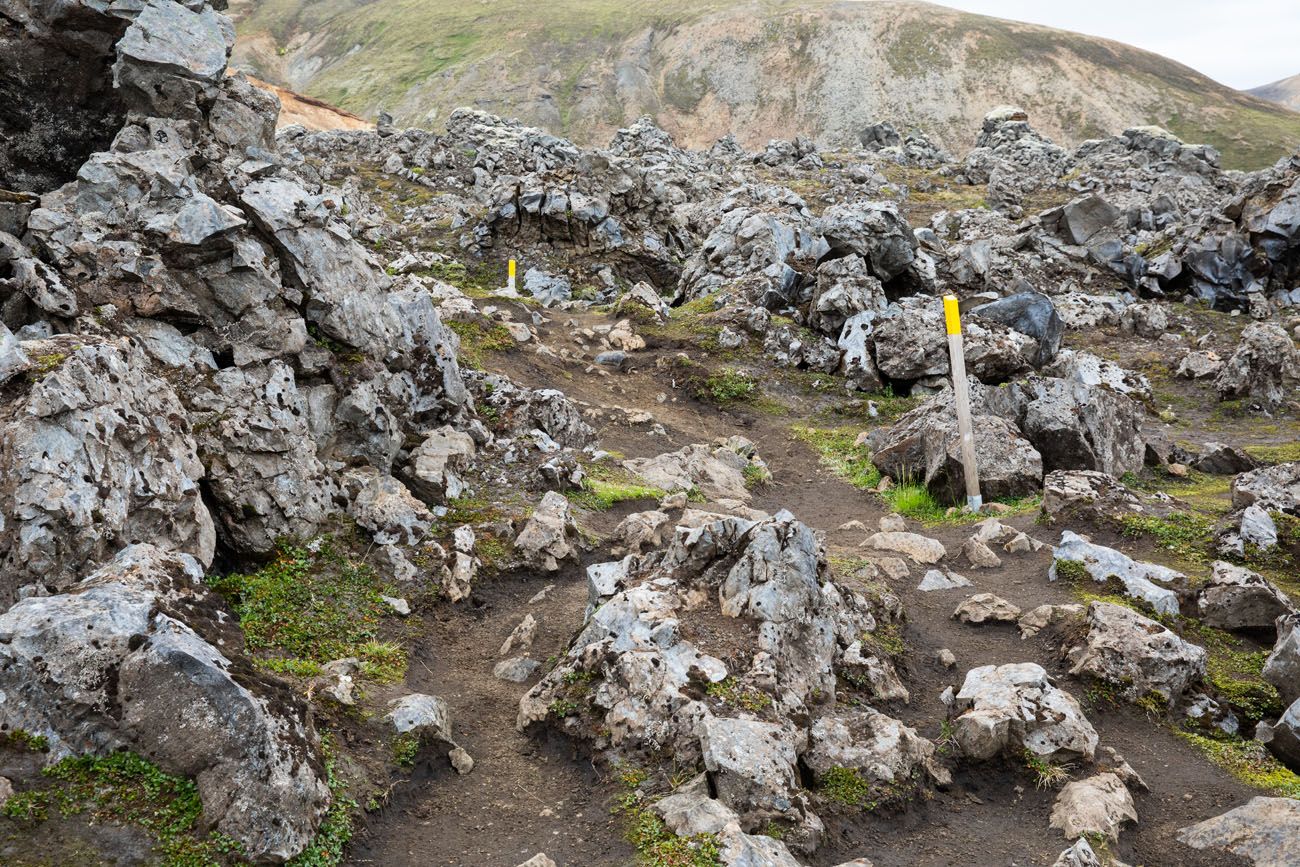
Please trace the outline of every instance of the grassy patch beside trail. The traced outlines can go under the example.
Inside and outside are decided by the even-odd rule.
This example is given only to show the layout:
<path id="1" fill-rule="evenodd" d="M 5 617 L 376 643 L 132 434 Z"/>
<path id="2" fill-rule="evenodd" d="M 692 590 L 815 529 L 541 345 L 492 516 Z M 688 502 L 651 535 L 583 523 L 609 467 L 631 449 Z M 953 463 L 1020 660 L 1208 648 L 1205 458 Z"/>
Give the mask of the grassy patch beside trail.
<path id="1" fill-rule="evenodd" d="M 606 464 L 596 464 L 586 468 L 587 474 L 581 491 L 568 496 L 573 505 L 592 511 L 605 511 L 622 502 L 641 500 L 660 500 L 667 494 L 664 490 L 650 485 L 634 473 L 617 466 Z"/>
<path id="2" fill-rule="evenodd" d="M 880 482 L 881 474 L 871 461 L 870 452 L 866 446 L 854 444 L 861 430 L 855 427 L 847 427 L 831 429 L 795 425 L 791 429 L 795 437 L 811 446 L 818 453 L 822 464 L 834 474 L 854 487 L 866 490 L 874 490 Z"/>
<path id="3" fill-rule="evenodd" d="M 640 788 L 647 778 L 646 772 L 637 768 L 625 768 L 620 775 L 625 791 L 611 811 L 626 820 L 626 838 L 636 850 L 637 863 L 645 867 L 722 867 L 720 842 L 715 834 L 701 834 L 688 837 L 678 837 L 668 830 L 661 819 L 652 811 Z"/>
<path id="4" fill-rule="evenodd" d="M 132 826 L 142 829 L 154 840 L 154 849 L 163 867 L 201 867 L 243 863 L 240 844 L 218 832 L 200 833 L 202 806 L 195 782 L 165 773 L 146 760 L 126 751 L 101 757 L 89 756 L 69 757 L 41 770 L 52 786 L 15 794 L 0 809 L 7 818 L 38 824 L 56 813 L 65 816 L 84 815 L 92 822 Z"/>
<path id="5" fill-rule="evenodd" d="M 506 327 L 498 323 L 485 324 L 477 321 L 469 321 L 450 320 L 445 323 L 458 335 L 460 344 L 458 360 L 462 365 L 474 369 L 482 369 L 485 356 L 491 352 L 501 352 L 514 348 L 516 344 Z"/>
<path id="6" fill-rule="evenodd" d="M 317 674 L 321 665 L 338 658 L 356 657 L 362 660 L 361 675 L 382 682 L 401 680 L 406 666 L 406 652 L 400 645 L 380 640 L 380 624 L 392 611 L 381 597 L 394 594 L 369 566 L 353 562 L 326 536 L 314 552 L 305 546 L 282 545 L 274 561 L 254 573 L 228 575 L 209 579 L 211 587 L 228 598 L 239 619 L 249 649 L 266 668 L 302 676 Z"/>
<path id="7" fill-rule="evenodd" d="M 1214 737 L 1178 730 L 1177 735 L 1198 748 L 1217 765 L 1247 785 L 1277 796 L 1300 798 L 1300 777 L 1272 756 L 1264 745 L 1254 741 L 1235 737 Z"/>

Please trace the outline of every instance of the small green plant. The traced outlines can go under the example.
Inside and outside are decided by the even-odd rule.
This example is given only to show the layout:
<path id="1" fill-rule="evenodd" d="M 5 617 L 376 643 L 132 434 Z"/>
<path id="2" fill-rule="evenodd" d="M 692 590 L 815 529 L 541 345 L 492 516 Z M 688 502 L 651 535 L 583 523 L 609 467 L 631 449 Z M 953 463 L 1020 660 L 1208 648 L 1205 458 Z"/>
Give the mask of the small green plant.
<path id="1" fill-rule="evenodd" d="M 668 830 L 661 819 L 648 807 L 641 789 L 648 777 L 644 770 L 631 765 L 620 768 L 619 778 L 624 790 L 610 812 L 624 817 L 626 821 L 626 837 L 636 850 L 638 863 L 647 867 L 721 867 L 720 848 L 716 835 L 702 834 L 689 837 L 678 837 Z"/>
<path id="2" fill-rule="evenodd" d="M 22 729 L 14 729 L 7 732 L 0 732 L 0 747 L 4 747 L 35 752 L 46 752 L 49 746 L 47 738 L 43 735 L 37 735 Z"/>
<path id="3" fill-rule="evenodd" d="M 755 463 L 750 463 L 745 466 L 743 473 L 744 481 L 747 488 L 756 488 L 765 486 L 771 482 L 772 478 L 771 472 L 765 467 Z"/>
<path id="4" fill-rule="evenodd" d="M 398 735 L 393 741 L 392 750 L 394 762 L 400 767 L 409 768 L 414 766 L 421 744 L 421 738 L 417 732 L 406 732 Z"/>
<path id="5" fill-rule="evenodd" d="M 285 673 L 312 672 L 315 667 L 338 658 L 357 657 L 362 661 L 361 675 L 384 682 L 399 680 L 406 667 L 406 651 L 399 645 L 380 639 L 379 628 L 391 610 L 381 597 L 394 594 L 369 567 L 352 561 L 339 551 L 332 539 L 325 537 L 312 550 L 304 546 L 282 545 L 273 561 L 255 573 L 226 575 L 209 579 L 211 587 L 228 598 L 237 615 L 249 649 L 261 653 L 264 664 Z"/>
<path id="6" fill-rule="evenodd" d="M 1092 580 L 1091 576 L 1084 562 L 1080 561 L 1059 559 L 1055 563 L 1056 576 L 1058 580 L 1062 580 L 1071 585 L 1083 585 Z"/>
<path id="7" fill-rule="evenodd" d="M 854 768 L 836 766 L 827 770 L 819 779 L 817 790 L 822 797 L 846 807 L 870 811 L 875 809 L 881 804 L 878 790 Z"/>
<path id="8" fill-rule="evenodd" d="M 696 395 L 699 399 L 708 401 L 720 406 L 724 406 L 753 400 L 760 392 L 758 383 L 749 373 L 735 369 L 727 368 L 712 374 L 706 378 L 697 390 Z"/>
<path id="9" fill-rule="evenodd" d="M 551 716 L 562 718 L 580 713 L 581 707 L 577 702 L 570 699 L 564 698 L 556 698 L 548 706 L 548 710 Z"/>
<path id="10" fill-rule="evenodd" d="M 202 806 L 195 782 L 167 774 L 135 753 L 120 752 L 102 756 L 72 756 L 43 769 L 41 774 L 53 783 L 49 788 L 25 792 L 10 798 L 0 810 L 6 817 L 25 822 L 44 822 L 54 810 L 63 816 L 87 814 L 94 822 L 110 822 L 142 829 L 153 839 L 156 853 L 164 867 L 191 867 L 239 863 L 240 846 L 227 836 L 214 832 L 204 834 L 199 831 Z"/>
<path id="11" fill-rule="evenodd" d="M 1027 749 L 1023 755 L 1023 763 L 1027 770 L 1033 775 L 1036 788 L 1041 789 L 1057 788 L 1070 779 L 1070 774 L 1067 766 L 1055 764 L 1035 754 Z"/>
<path id="12" fill-rule="evenodd" d="M 863 644 L 886 656 L 899 658 L 905 655 L 907 648 L 902 632 L 902 626 L 899 622 L 892 623 L 880 623 L 874 632 L 864 633 L 862 637 Z"/>
<path id="13" fill-rule="evenodd" d="M 480 370 L 488 353 L 505 351 L 515 347 L 515 340 L 504 326 L 498 323 L 484 324 L 478 321 L 463 321 L 452 319 L 446 323 L 459 337 L 460 350 L 458 356 L 460 363 L 472 369 Z"/>
<path id="14" fill-rule="evenodd" d="M 859 428 L 818 428 L 797 425 L 790 428 L 795 437 L 811 446 L 819 455 L 821 463 L 835 475 L 854 487 L 861 489 L 873 490 L 880 484 L 881 474 L 872 462 L 869 449 L 857 443 Z"/>
<path id="15" fill-rule="evenodd" d="M 582 490 L 569 497 L 571 502 L 590 511 L 605 511 L 622 502 L 641 500 L 658 500 L 665 496 L 666 491 L 648 484 L 638 476 L 617 466 L 598 464 L 588 468 L 588 475 L 583 481 Z"/>
<path id="16" fill-rule="evenodd" d="M 901 484 L 883 493 L 883 498 L 899 514 L 919 520 L 932 522 L 943 519 L 947 508 L 942 506 L 924 486 L 915 484 Z"/>
<path id="17" fill-rule="evenodd" d="M 739 707 L 756 713 L 769 709 L 773 704 L 773 698 L 765 692 L 748 685 L 741 684 L 736 678 L 729 676 L 720 681 L 709 683 L 706 687 L 706 694 L 724 703 Z"/>

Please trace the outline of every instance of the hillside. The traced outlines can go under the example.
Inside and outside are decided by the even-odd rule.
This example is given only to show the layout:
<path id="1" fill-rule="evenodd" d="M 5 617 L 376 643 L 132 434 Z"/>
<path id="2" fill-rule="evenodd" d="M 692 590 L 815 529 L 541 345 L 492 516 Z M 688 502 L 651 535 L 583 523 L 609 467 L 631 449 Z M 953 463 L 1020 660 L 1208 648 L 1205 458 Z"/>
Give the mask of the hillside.
<path id="1" fill-rule="evenodd" d="M 533 123 L 582 142 L 604 142 L 612 131 L 647 112 L 682 142 L 701 147 L 730 130 L 750 148 L 773 137 L 814 136 L 821 144 L 846 145 L 860 126 L 879 119 L 921 128 L 953 151 L 966 150 L 987 108 L 1007 101 L 1023 105 L 1046 134 L 1068 144 L 1137 124 L 1162 124 L 1187 140 L 1215 144 L 1231 167 L 1262 167 L 1300 143 L 1300 115 L 1218 84 L 1186 66 L 1124 44 L 1054 29 L 974 15 L 920 2 L 846 2 L 842 0 L 553 0 L 544 4 L 509 0 L 391 0 L 377 4 L 351 0 L 246 0 L 231 7 L 240 24 L 235 66 L 368 117 L 387 108 L 401 124 L 439 127 L 454 107 L 471 105 Z"/>
<path id="2" fill-rule="evenodd" d="M 1293 76 L 1265 85 L 1247 91 L 1253 95 L 1282 105 L 1295 110 L 1300 110 L 1300 73 Z"/>
<path id="3" fill-rule="evenodd" d="M 276 95 L 282 105 L 277 120 L 277 127 L 282 128 L 296 124 L 310 130 L 354 130 L 372 128 L 373 124 L 355 114 L 332 106 L 318 99 L 300 94 L 274 84 L 250 77 L 253 84 Z"/>

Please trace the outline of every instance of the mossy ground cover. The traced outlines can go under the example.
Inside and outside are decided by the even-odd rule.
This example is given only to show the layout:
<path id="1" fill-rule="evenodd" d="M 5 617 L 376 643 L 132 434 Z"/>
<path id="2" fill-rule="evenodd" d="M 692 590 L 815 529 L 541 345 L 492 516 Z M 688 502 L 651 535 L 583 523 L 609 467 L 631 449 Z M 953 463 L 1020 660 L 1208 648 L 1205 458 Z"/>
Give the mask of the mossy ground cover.
<path id="1" fill-rule="evenodd" d="M 400 680 L 406 668 L 406 652 L 399 644 L 384 640 L 382 627 L 391 610 L 381 597 L 398 595 L 367 565 L 354 561 L 332 538 L 323 537 L 311 545 L 282 545 L 273 561 L 253 573 L 235 573 L 209 579 L 213 589 L 227 597 L 239 620 L 249 650 L 266 668 L 302 676 L 318 673 L 320 665 L 335 659 L 357 656 L 362 662 L 362 676 L 381 682 Z"/>
<path id="2" fill-rule="evenodd" d="M 720 842 L 715 834 L 702 834 L 686 837 L 678 837 L 668 830 L 661 819 L 649 808 L 650 801 L 641 790 L 648 777 L 642 769 L 628 766 L 620 771 L 620 780 L 623 790 L 611 812 L 624 818 L 627 839 L 636 850 L 637 863 L 643 867 L 722 867 Z"/>
<path id="3" fill-rule="evenodd" d="M 153 841 L 157 861 L 165 867 L 213 867 L 244 863 L 238 843 L 216 832 L 205 833 L 200 830 L 202 807 L 195 782 L 165 773 L 139 755 L 122 751 L 101 757 L 87 756 L 68 757 L 41 770 L 49 786 L 22 792 L 10 798 L 0 810 L 7 817 L 22 823 L 41 823 L 55 816 L 83 816 L 92 822 L 117 824 L 142 829 Z"/>
<path id="4" fill-rule="evenodd" d="M 605 511 L 622 502 L 642 500 L 659 500 L 667 494 L 664 490 L 650 485 L 638 476 L 615 465 L 601 463 L 586 467 L 587 475 L 583 482 L 582 490 L 569 496 L 570 501 L 576 506 L 592 511 Z"/>
<path id="5" fill-rule="evenodd" d="M 489 353 L 506 351 L 514 348 L 517 344 L 508 330 L 502 324 L 473 321 L 448 320 L 446 324 L 458 336 L 460 345 L 458 360 L 461 365 L 476 370 L 483 369 L 485 359 Z"/>

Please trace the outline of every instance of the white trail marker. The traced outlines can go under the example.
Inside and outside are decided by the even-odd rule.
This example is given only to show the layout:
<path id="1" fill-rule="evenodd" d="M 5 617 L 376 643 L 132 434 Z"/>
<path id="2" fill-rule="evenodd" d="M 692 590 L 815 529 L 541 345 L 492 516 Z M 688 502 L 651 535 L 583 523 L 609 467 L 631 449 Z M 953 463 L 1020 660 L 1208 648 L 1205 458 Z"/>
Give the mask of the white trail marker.
<path id="1" fill-rule="evenodd" d="M 978 512 L 982 507 L 982 497 L 980 492 L 969 395 L 969 388 L 964 361 L 964 351 L 958 300 L 954 295 L 945 295 L 943 300 L 951 364 L 955 406 L 961 443 L 963 466 L 968 508 L 973 512 Z"/>

